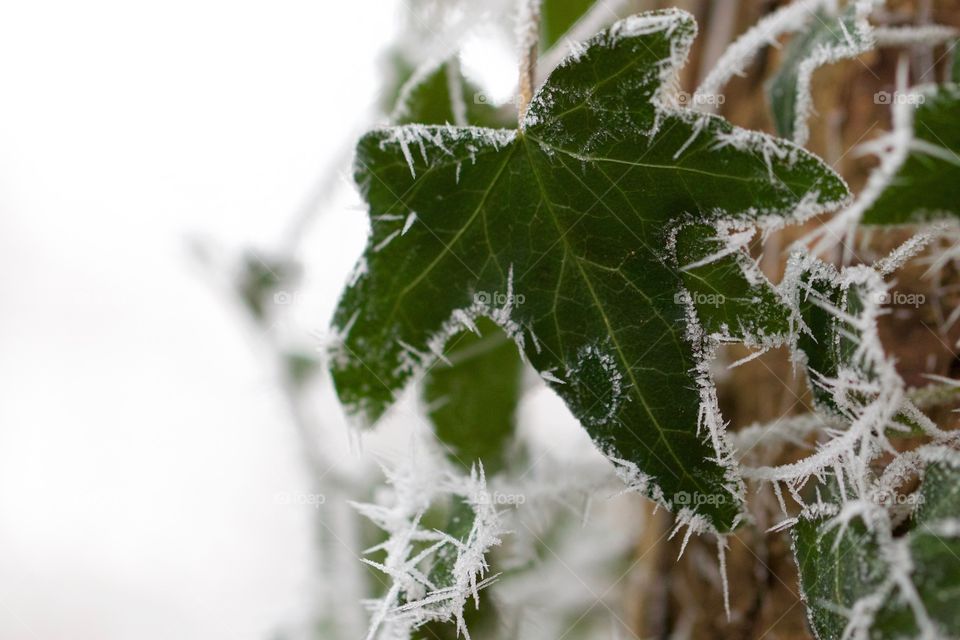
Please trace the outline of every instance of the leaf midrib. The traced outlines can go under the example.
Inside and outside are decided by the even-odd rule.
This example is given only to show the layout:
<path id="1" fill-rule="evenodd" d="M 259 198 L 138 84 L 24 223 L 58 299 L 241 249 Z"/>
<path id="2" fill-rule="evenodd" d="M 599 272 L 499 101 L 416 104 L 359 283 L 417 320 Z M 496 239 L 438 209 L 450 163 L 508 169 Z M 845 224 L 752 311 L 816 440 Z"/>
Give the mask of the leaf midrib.
<path id="1" fill-rule="evenodd" d="M 658 431 L 659 437 L 685 477 L 690 479 L 698 489 L 705 489 L 698 479 L 687 472 L 686 466 L 674 450 L 665 434 L 665 430 L 651 410 L 643 394 L 629 363 L 626 358 L 610 323 L 609 319 L 589 277 L 584 270 L 579 258 L 569 245 L 543 184 L 539 172 L 531 155 L 531 151 L 524 138 L 520 138 L 519 143 L 524 145 L 531 171 L 536 179 L 542 201 L 546 204 L 559 235 L 564 248 L 564 255 L 571 255 L 583 280 L 589 290 L 594 301 L 594 305 L 602 319 L 622 365 L 630 379 L 632 388 L 647 414 Z M 638 442 L 643 440 L 638 437 Z"/>

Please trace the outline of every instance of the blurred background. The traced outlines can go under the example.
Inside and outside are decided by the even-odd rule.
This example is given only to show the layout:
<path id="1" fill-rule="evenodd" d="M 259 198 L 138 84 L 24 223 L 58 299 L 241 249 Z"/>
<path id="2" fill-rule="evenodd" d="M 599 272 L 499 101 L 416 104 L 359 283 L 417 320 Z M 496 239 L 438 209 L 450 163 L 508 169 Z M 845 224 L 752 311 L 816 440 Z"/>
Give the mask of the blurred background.
<path id="1" fill-rule="evenodd" d="M 408 451 L 406 435 L 424 419 L 402 406 L 381 430 L 385 435 L 351 447 L 351 431 L 323 375 L 311 393 L 310 422 L 284 388 L 285 372 L 275 359 L 289 341 L 305 359 L 318 359 L 330 314 L 367 237 L 367 218 L 348 171 L 353 143 L 370 123 L 385 121 L 384 102 L 393 99 L 387 48 L 446 26 L 422 22 L 411 27 L 410 6 L 400 0 L 237 2 L 198 0 L 152 3 L 100 0 L 83 3 L 42 1 L 0 3 L 0 213 L 0 497 L 0 638 L 223 638 L 312 637 L 318 603 L 349 580 L 334 569 L 318 569 L 316 485 L 304 460 L 304 440 L 322 441 L 327 461 L 346 476 L 382 482 L 379 463 Z M 516 82 L 511 11 L 501 1 L 494 30 L 474 30 L 462 54 L 464 69 L 495 100 L 508 101 Z M 561 457 L 600 459 L 557 400 L 541 388 L 525 399 L 528 429 L 551 423 L 550 446 Z M 270 312 L 252 319 L 237 285 L 254 270 L 277 276 L 277 255 L 302 259 L 302 282 L 269 294 Z M 357 567 L 359 547 L 349 543 L 326 554 L 324 561 Z M 344 588 L 345 616 L 365 628 L 357 595 Z M 426 55 L 443 54 L 454 39 L 443 36 Z M 307 421 L 324 434 L 297 432 Z"/>
<path id="2" fill-rule="evenodd" d="M 312 574 L 309 506 L 282 504 L 275 494 L 307 490 L 295 435 L 244 317 L 192 255 L 197 239 L 228 252 L 278 243 L 291 220 L 313 200 L 318 177 L 329 171 L 375 104 L 381 81 L 377 58 L 398 29 L 396 2 L 389 0 L 245 2 L 217 0 L 153 2 L 44 0 L 0 3 L 0 297 L 0 572 L 0 638 L 263 638 L 302 614 Z M 365 216 L 345 207 L 353 192 L 338 180 L 328 224 L 305 240 L 327 271 L 311 291 L 321 307 L 312 324 L 321 329 L 365 238 Z"/>

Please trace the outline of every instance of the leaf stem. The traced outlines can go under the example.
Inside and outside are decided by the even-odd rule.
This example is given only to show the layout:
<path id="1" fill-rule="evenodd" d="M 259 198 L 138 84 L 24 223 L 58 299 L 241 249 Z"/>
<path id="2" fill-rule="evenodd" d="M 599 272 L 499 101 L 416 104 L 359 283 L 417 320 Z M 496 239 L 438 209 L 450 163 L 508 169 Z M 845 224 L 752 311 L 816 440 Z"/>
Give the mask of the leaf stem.
<path id="1" fill-rule="evenodd" d="M 521 129 L 523 120 L 533 94 L 536 72 L 540 25 L 540 8 L 541 0 L 520 0 L 520 8 L 517 26 L 517 33 L 520 55 L 518 104 L 518 124 Z"/>

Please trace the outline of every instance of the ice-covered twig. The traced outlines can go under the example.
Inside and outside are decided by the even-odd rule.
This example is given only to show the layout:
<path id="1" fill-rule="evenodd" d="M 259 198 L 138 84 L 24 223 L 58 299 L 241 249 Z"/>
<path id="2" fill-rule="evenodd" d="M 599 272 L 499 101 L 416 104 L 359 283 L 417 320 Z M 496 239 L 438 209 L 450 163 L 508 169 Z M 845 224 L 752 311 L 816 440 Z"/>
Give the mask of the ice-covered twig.
<path id="1" fill-rule="evenodd" d="M 899 269 L 908 261 L 924 250 L 933 240 L 937 231 L 936 228 L 930 231 L 921 232 L 916 234 L 900 245 L 889 254 L 875 263 L 873 268 L 882 276 L 887 276 L 892 274 Z"/>

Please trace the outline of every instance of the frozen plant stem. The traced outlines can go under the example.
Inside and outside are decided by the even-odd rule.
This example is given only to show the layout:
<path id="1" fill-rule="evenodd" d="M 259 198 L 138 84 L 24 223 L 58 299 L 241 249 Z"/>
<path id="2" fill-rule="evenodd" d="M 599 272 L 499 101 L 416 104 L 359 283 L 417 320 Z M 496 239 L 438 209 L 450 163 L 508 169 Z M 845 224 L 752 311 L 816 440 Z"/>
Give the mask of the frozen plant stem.
<path id="1" fill-rule="evenodd" d="M 536 66 L 539 41 L 540 11 L 540 0 L 520 0 L 520 7 L 517 26 L 517 35 L 519 43 L 520 60 L 519 71 L 518 123 L 522 128 L 522 122 L 533 94 L 536 72 Z"/>

